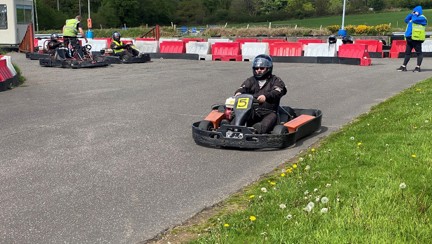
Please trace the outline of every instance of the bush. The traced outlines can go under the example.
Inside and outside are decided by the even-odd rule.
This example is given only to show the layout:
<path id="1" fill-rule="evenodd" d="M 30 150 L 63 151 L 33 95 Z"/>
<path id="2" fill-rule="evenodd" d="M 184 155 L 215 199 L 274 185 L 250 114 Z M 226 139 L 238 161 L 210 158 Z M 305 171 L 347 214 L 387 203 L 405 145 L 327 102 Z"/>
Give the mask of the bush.
<path id="1" fill-rule="evenodd" d="M 332 26 L 327 26 L 327 30 L 328 30 L 332 33 L 337 33 L 340 28 L 340 26 L 338 25 L 330 25 Z"/>

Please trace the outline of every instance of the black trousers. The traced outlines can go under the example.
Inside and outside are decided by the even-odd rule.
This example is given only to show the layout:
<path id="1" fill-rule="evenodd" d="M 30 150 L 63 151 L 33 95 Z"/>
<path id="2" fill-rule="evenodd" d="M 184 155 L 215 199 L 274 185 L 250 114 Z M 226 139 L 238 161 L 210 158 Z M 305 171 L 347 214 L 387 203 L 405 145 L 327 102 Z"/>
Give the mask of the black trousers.
<path id="1" fill-rule="evenodd" d="M 73 50 L 70 54 L 71 57 L 73 57 L 75 56 L 74 53 L 78 54 L 78 56 L 82 58 L 83 57 L 83 53 L 80 42 L 79 41 L 77 37 L 72 37 L 64 36 L 64 46 L 69 49 L 69 43 L 72 47 L 72 51 Z"/>
<path id="2" fill-rule="evenodd" d="M 406 39 L 407 43 L 405 52 L 405 56 L 404 60 L 403 65 L 406 66 L 410 60 L 412 52 L 413 47 L 417 55 L 417 66 L 421 66 L 423 58 L 422 47 L 422 45 L 423 41 L 413 40 L 412 41 L 411 37 L 407 37 Z"/>
<path id="3" fill-rule="evenodd" d="M 272 129 L 273 129 L 277 122 L 277 115 L 275 111 L 264 109 L 259 109 L 259 108 L 254 111 L 251 121 L 250 120 L 248 124 L 251 126 L 256 125 L 254 124 L 260 123 L 260 128 L 255 128 L 259 131 L 258 132 L 262 134 L 266 134 L 270 133 Z"/>

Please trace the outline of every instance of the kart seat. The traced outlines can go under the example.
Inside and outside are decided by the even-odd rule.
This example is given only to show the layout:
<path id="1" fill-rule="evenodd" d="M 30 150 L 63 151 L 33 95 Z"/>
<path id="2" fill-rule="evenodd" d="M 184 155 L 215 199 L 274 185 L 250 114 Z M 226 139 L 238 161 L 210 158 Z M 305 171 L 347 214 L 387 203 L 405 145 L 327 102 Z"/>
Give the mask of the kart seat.
<path id="1" fill-rule="evenodd" d="M 278 108 L 278 124 L 283 124 L 295 118 L 296 117 L 296 113 L 295 112 L 292 108 L 288 107 L 284 107 L 280 106 Z"/>

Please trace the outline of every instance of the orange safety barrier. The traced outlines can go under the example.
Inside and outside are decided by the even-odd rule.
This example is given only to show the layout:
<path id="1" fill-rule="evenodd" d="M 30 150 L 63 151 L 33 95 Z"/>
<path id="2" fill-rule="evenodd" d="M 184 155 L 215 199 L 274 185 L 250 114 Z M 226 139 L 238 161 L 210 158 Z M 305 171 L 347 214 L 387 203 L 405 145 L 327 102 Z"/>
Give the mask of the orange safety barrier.
<path id="1" fill-rule="evenodd" d="M 299 42 L 277 42 L 270 44 L 270 55 L 273 56 L 302 56 L 302 50 L 303 44 Z"/>
<path id="2" fill-rule="evenodd" d="M 160 53 L 184 53 L 186 52 L 185 43 L 182 41 L 164 41 L 160 43 Z"/>
<path id="3" fill-rule="evenodd" d="M 390 50 L 390 54 L 389 57 L 392 58 L 398 58 L 399 54 L 400 53 L 404 53 L 406 48 L 406 41 L 404 40 L 393 40 L 391 46 Z"/>
<path id="4" fill-rule="evenodd" d="M 120 40 L 124 43 L 122 44 L 133 44 L 133 40 L 127 39 L 122 39 Z"/>
<path id="5" fill-rule="evenodd" d="M 36 45 L 37 47 L 37 41 L 35 46 L 35 41 L 33 28 L 33 24 L 31 22 L 27 27 L 26 33 L 25 34 L 19 46 L 19 51 L 22 52 L 34 52 L 35 48 Z"/>
<path id="6" fill-rule="evenodd" d="M 212 60 L 215 61 L 242 61 L 241 51 L 240 44 L 239 42 L 217 42 L 212 45 Z"/>
<path id="7" fill-rule="evenodd" d="M 383 57 L 383 44 L 381 41 L 377 40 L 355 40 L 354 44 L 362 44 L 367 45 L 368 49 L 368 52 L 377 52 L 382 54 Z"/>
<path id="8" fill-rule="evenodd" d="M 359 58 L 360 60 L 360 65 L 363 66 L 367 66 L 371 65 L 371 60 L 367 47 L 367 45 L 361 44 L 344 44 L 339 47 L 338 56 L 338 57 L 343 58 Z"/>
<path id="9" fill-rule="evenodd" d="M 190 41 L 199 42 L 205 42 L 205 39 L 203 38 L 182 38 L 182 41 L 185 43 L 192 42 Z"/>
<path id="10" fill-rule="evenodd" d="M 289 121 L 284 124 L 284 126 L 288 128 L 288 130 L 290 133 L 294 132 L 302 125 L 314 119 L 315 118 L 314 116 L 302 114 L 292 120 Z"/>
<path id="11" fill-rule="evenodd" d="M 303 44 L 304 45 L 306 45 L 310 43 L 324 43 L 324 41 L 320 39 L 298 39 L 297 42 L 299 42 Z"/>
<path id="12" fill-rule="evenodd" d="M 6 59 L 0 59 L 0 82 L 4 82 L 9 79 L 13 78 L 13 74 L 12 73 L 9 69 L 7 65 L 7 63 Z"/>
<path id="13" fill-rule="evenodd" d="M 270 46 L 272 43 L 281 42 L 287 42 L 286 39 L 283 39 L 278 38 L 274 39 L 262 39 L 261 42 L 265 42 L 269 43 Z"/>

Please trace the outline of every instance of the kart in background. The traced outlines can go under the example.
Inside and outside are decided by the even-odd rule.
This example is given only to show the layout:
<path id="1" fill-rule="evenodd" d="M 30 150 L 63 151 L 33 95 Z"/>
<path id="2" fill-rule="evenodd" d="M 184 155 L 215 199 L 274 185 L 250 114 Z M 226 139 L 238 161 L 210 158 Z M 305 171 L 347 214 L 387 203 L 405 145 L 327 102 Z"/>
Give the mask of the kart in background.
<path id="1" fill-rule="evenodd" d="M 39 59 L 39 64 L 44 67 L 57 67 L 78 69 L 79 68 L 88 68 L 105 67 L 109 65 L 109 63 L 105 61 L 103 57 L 97 57 L 92 55 L 91 49 L 91 45 L 87 44 L 88 45 L 80 46 L 80 50 L 75 50 L 72 48 L 60 47 L 55 50 L 54 54 L 50 55 L 46 58 Z"/>
<path id="2" fill-rule="evenodd" d="M 145 53 L 141 53 L 137 56 L 132 56 L 124 55 L 123 57 L 117 56 L 114 53 L 113 49 L 109 48 L 105 48 L 107 49 L 101 49 L 100 51 L 100 55 L 102 58 L 103 56 L 105 61 L 111 64 L 117 64 L 126 63 L 124 64 L 133 63 L 144 63 L 152 61 L 150 55 Z M 126 44 L 129 45 L 129 48 L 133 48 L 139 52 L 139 51 L 135 46 L 131 44 Z"/>

